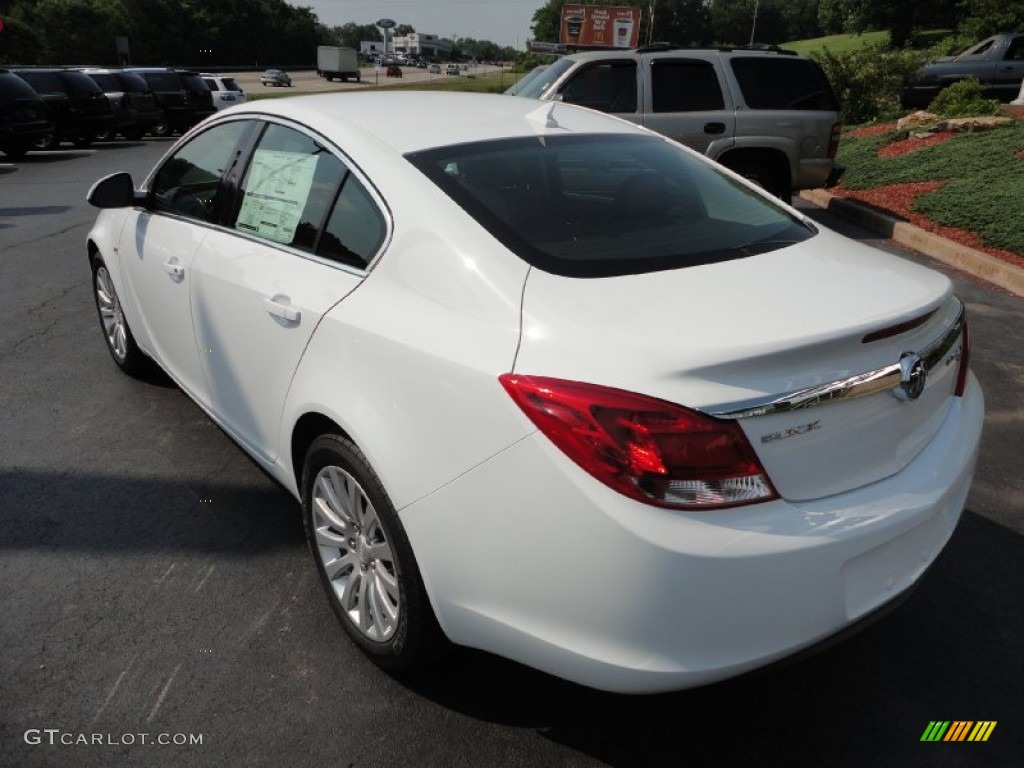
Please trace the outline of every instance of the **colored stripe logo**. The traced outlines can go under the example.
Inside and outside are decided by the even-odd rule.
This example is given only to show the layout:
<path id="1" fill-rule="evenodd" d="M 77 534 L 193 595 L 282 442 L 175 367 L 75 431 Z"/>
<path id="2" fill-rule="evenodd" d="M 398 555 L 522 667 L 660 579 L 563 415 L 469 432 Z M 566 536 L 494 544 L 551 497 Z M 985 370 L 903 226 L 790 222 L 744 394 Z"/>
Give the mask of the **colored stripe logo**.
<path id="1" fill-rule="evenodd" d="M 935 742 L 939 741 L 956 742 L 970 741 L 975 742 L 988 741 L 998 721 L 930 721 L 919 741 L 926 742 Z"/>

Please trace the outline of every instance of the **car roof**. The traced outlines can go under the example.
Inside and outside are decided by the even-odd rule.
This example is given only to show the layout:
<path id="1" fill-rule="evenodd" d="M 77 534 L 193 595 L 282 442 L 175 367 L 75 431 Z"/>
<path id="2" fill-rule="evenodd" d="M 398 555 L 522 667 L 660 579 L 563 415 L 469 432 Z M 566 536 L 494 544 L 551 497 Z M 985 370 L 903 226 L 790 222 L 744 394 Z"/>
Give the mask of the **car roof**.
<path id="1" fill-rule="evenodd" d="M 387 144 L 401 154 L 443 146 L 505 138 L 572 133 L 650 133 L 626 121 L 587 109 L 557 102 L 545 102 L 505 95 L 456 92 L 407 91 L 403 92 L 378 91 L 358 93 L 330 93 L 257 101 L 233 109 L 231 114 L 258 113 L 280 116 L 314 128 L 330 140 L 360 134 Z"/>

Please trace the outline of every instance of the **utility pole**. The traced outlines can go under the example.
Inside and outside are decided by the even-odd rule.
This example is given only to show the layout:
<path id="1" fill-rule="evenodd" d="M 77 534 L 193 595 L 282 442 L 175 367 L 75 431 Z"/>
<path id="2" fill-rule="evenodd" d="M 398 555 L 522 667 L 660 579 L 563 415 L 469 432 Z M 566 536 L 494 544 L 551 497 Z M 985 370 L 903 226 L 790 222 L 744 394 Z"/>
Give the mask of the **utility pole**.
<path id="1" fill-rule="evenodd" d="M 755 0 L 755 5 L 752 26 L 751 34 L 749 43 L 749 47 L 753 47 L 755 38 L 756 24 L 759 4 L 759 0 Z"/>

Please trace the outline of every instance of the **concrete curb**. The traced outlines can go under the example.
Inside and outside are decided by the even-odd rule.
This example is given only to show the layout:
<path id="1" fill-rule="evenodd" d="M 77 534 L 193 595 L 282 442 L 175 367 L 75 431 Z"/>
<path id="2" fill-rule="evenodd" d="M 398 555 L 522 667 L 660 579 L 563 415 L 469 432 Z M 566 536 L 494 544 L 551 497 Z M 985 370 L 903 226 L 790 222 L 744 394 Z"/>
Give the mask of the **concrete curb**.
<path id="1" fill-rule="evenodd" d="M 853 200 L 833 195 L 822 189 L 801 191 L 800 197 L 805 200 L 891 239 L 895 242 L 920 252 L 968 274 L 996 285 L 1018 296 L 1024 296 L 1024 268 L 1020 267 L 978 250 L 954 242 Z"/>

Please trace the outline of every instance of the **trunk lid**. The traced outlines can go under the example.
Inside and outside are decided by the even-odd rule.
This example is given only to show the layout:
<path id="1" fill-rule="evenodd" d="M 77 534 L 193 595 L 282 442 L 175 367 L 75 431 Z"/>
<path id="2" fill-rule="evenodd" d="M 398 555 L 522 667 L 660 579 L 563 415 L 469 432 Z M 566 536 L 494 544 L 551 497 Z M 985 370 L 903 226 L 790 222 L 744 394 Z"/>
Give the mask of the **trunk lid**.
<path id="1" fill-rule="evenodd" d="M 962 309 L 946 276 L 824 231 L 806 242 L 774 252 L 722 263 L 640 275 L 593 279 L 566 278 L 531 269 L 524 294 L 522 340 L 514 372 L 582 381 L 644 394 L 738 421 L 781 496 L 796 501 L 843 492 L 894 474 L 914 458 L 938 430 L 947 413 L 957 376 L 961 336 L 954 330 Z M 905 352 L 922 354 L 949 336 L 927 374 L 925 389 L 912 399 L 899 387 L 900 361 Z M 850 388 L 832 388 L 794 407 L 763 406 L 780 397 L 829 384 L 855 381 L 859 397 L 837 397 Z M 876 373 L 874 385 L 854 378 Z"/>

